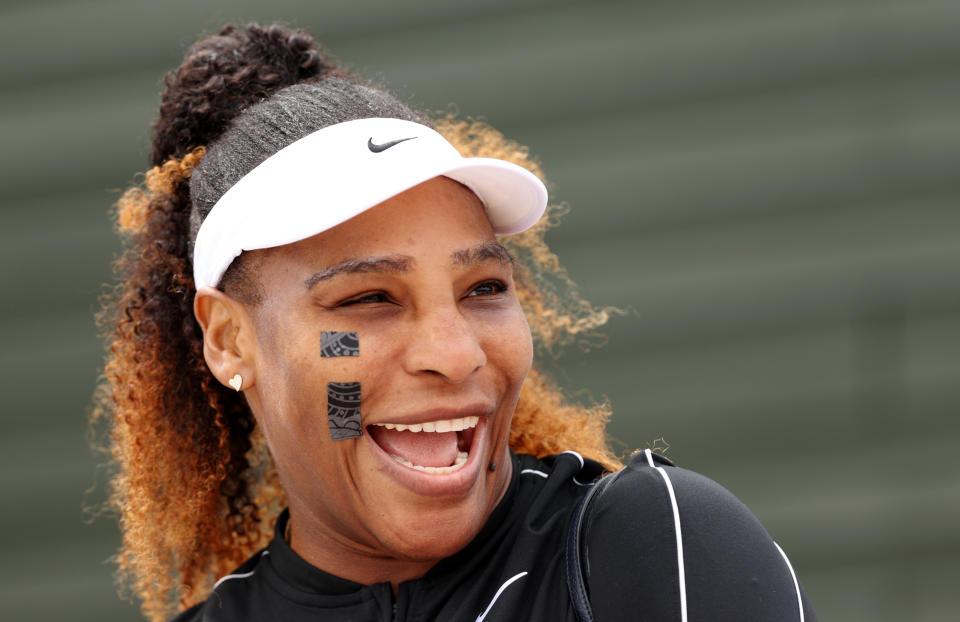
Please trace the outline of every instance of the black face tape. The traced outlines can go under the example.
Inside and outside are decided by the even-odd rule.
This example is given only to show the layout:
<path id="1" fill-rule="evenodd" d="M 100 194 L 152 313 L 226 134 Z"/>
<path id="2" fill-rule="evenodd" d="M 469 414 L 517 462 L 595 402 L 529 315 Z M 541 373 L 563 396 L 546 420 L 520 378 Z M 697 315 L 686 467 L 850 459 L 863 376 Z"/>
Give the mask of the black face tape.
<path id="1" fill-rule="evenodd" d="M 328 390 L 328 402 L 327 406 L 328 412 L 330 434 L 332 440 L 341 440 L 359 437 L 362 433 L 360 404 L 361 400 L 361 388 L 359 382 L 337 383 L 332 382 L 327 384 Z"/>
<path id="2" fill-rule="evenodd" d="M 325 331 L 321 333 L 321 357 L 359 356 L 359 342 L 357 332 L 337 331 Z"/>

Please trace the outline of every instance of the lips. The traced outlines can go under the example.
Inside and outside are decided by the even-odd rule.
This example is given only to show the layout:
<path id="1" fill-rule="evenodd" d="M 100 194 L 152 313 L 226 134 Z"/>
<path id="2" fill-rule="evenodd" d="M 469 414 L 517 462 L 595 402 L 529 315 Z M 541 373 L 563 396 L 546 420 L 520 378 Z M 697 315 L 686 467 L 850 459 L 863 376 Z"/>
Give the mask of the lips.
<path id="1" fill-rule="evenodd" d="M 408 416 L 398 416 L 396 421 L 386 421 L 368 424 L 362 439 L 378 464 L 381 472 L 389 477 L 397 484 L 421 496 L 462 496 L 474 488 L 481 474 L 481 465 L 486 459 L 486 428 L 489 416 L 493 415 L 493 408 L 476 407 L 461 409 L 439 409 Z M 450 431 L 437 432 L 438 423 L 440 431 L 450 425 Z M 433 432 L 424 431 L 433 427 Z M 462 426 L 460 430 L 452 429 Z"/>
<path id="2" fill-rule="evenodd" d="M 398 462 L 407 467 L 428 473 L 439 474 L 451 473 L 464 465 L 468 459 L 475 428 L 479 420 L 479 416 L 467 416 L 406 424 L 388 422 L 368 425 L 369 435 L 377 445 Z"/>

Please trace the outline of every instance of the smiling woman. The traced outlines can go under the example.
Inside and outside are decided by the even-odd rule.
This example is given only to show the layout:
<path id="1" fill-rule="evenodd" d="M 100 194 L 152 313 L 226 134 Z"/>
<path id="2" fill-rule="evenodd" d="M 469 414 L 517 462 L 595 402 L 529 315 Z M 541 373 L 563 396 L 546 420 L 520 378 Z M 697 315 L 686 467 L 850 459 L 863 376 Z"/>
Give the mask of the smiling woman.
<path id="1" fill-rule="evenodd" d="M 478 196 L 450 178 L 436 176 L 336 226 L 297 242 L 252 253 L 262 293 L 258 306 L 239 304 L 219 290 L 201 286 L 196 299 L 197 317 L 205 335 L 206 358 L 215 377 L 229 377 L 236 369 L 245 379 L 244 395 L 264 436 L 285 489 L 290 510 L 289 543 L 305 559 L 320 568 L 338 568 L 338 576 L 362 583 L 399 582 L 423 575 L 438 560 L 463 548 L 478 532 L 505 491 L 511 475 L 506 450 L 511 417 L 533 357 L 530 334 L 514 291 L 511 262 L 485 250 L 497 242 Z M 328 383 L 360 383 L 364 433 L 354 442 L 335 441 L 317 407 L 329 400 Z M 354 329 L 363 345 L 361 357 L 324 359 L 317 351 L 323 329 Z M 473 424 L 462 431 L 436 431 L 465 420 Z M 467 460 L 455 465 L 460 444 Z M 419 433 L 396 426 L 420 426 Z M 502 463 L 503 468 L 487 469 L 490 462 Z"/>
<path id="2" fill-rule="evenodd" d="M 119 283 L 101 318 L 110 331 L 108 360 L 96 416 L 111 421 L 111 449 L 118 468 L 111 497 L 124 533 L 119 565 L 151 620 L 190 620 L 580 620 L 687 619 L 813 619 L 788 561 L 749 512 L 720 487 L 647 451 L 622 468 L 603 434 L 608 410 L 570 405 L 533 365 L 534 342 L 547 349 L 603 325 L 608 315 L 581 300 L 543 240 L 547 194 L 538 168 L 521 148 L 482 123 L 428 118 L 326 61 L 304 32 L 252 25 L 229 28 L 192 46 L 180 68 L 167 77 L 145 188 L 132 188 L 120 201 L 117 219 L 128 249 L 117 264 Z"/>

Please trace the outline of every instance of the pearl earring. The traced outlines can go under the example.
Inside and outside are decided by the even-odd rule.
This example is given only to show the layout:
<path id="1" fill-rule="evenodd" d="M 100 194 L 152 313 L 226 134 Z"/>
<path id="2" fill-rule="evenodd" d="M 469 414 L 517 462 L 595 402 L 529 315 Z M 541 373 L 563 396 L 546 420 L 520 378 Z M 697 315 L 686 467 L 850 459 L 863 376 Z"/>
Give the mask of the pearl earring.
<path id="1" fill-rule="evenodd" d="M 238 392 L 240 391 L 242 386 L 243 382 L 242 376 L 239 374 L 235 374 L 228 382 L 231 388 Z"/>

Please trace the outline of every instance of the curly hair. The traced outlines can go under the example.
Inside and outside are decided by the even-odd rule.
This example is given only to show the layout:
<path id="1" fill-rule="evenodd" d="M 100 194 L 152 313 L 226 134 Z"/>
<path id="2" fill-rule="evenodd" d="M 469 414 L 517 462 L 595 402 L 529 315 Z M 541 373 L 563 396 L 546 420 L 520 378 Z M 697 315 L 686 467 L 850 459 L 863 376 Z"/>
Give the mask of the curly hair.
<path id="1" fill-rule="evenodd" d="M 191 46 L 182 65 L 167 76 L 159 116 L 153 128 L 152 167 L 141 184 L 125 192 L 117 203 L 116 225 L 125 249 L 113 266 L 117 279 L 98 317 L 107 341 L 106 371 L 96 394 L 92 423 L 107 422 L 109 450 L 117 471 L 111 482 L 109 505 L 118 513 L 123 541 L 117 557 L 118 579 L 140 599 L 145 616 L 158 621 L 206 597 L 215 577 L 228 573 L 268 540 L 274 519 L 286 500 L 262 437 L 243 395 L 223 387 L 210 372 L 203 357 L 202 334 L 191 309 L 195 293 L 190 255 L 197 227 L 220 194 L 253 166 L 302 135 L 350 116 L 395 116 L 430 123 L 426 117 L 330 63 L 307 32 L 251 24 L 243 27 L 229 26 Z M 517 256 L 516 288 L 537 345 L 548 350 L 590 333 L 608 320 L 610 309 L 597 309 L 582 299 L 542 237 L 555 218 L 549 216 L 527 232 L 501 240 Z M 621 463 L 608 447 L 604 426 L 611 412 L 606 404 L 585 407 L 567 402 L 556 385 L 536 368 L 527 376 L 512 423 L 509 443 L 513 450 L 543 456 L 574 448 L 614 471 Z M 543 178 L 543 172 L 526 150 L 483 122 L 442 116 L 431 123 L 465 155 L 495 157 L 517 163 Z M 230 294 L 249 295 L 250 282 L 240 256 L 224 277 L 221 287 Z M 286 124 L 263 120 L 308 115 Z"/>

